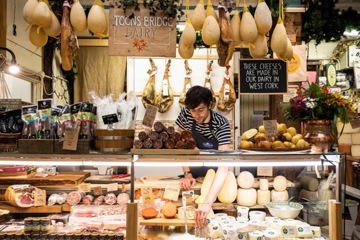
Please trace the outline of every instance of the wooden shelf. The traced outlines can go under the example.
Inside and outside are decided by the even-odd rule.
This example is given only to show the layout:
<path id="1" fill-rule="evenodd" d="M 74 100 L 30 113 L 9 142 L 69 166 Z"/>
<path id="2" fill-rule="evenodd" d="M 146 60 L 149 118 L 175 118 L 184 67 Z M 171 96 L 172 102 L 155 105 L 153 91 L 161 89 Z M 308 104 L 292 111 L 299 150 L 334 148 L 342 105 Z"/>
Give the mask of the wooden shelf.
<path id="1" fill-rule="evenodd" d="M 158 218 L 154 218 L 152 219 L 144 219 L 140 221 L 140 225 L 155 226 L 185 226 L 185 223 L 183 219 L 173 218 L 174 219 Z M 194 220 L 187 220 L 187 225 L 190 226 L 194 226 L 195 224 Z"/>
<path id="2" fill-rule="evenodd" d="M 61 213 L 63 212 L 62 207 L 61 205 L 47 206 L 35 207 L 25 208 L 17 207 L 4 203 L 0 203 L 0 209 L 9 210 L 11 214 L 16 213 Z"/>

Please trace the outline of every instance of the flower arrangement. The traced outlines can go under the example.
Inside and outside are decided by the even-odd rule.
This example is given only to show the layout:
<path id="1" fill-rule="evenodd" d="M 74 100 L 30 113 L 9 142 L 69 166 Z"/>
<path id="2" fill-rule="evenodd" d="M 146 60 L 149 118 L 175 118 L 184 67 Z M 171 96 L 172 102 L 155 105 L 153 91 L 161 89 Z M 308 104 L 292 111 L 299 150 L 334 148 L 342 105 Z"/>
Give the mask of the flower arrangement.
<path id="1" fill-rule="evenodd" d="M 349 123 L 351 114 L 355 114 L 355 110 L 352 105 L 350 101 L 344 98 L 341 93 L 337 92 L 332 93 L 328 87 L 326 86 L 321 87 L 314 83 L 311 83 L 308 88 L 299 88 L 297 92 L 297 96 L 293 97 L 285 108 L 285 117 L 290 120 L 299 120 L 305 122 L 308 120 L 332 120 L 335 124 L 338 118 L 344 123 Z"/>

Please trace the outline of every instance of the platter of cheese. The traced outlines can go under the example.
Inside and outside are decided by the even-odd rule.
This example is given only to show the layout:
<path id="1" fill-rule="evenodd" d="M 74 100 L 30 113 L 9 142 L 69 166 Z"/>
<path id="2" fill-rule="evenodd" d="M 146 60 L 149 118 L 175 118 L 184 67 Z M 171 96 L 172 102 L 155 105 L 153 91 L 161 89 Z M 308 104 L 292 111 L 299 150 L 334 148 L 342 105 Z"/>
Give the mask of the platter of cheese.
<path id="1" fill-rule="evenodd" d="M 251 148 L 249 149 L 239 149 L 243 152 L 241 153 L 258 154 L 282 154 L 299 153 L 307 153 L 311 151 L 311 148 L 287 148 L 269 149 L 255 148 Z"/>

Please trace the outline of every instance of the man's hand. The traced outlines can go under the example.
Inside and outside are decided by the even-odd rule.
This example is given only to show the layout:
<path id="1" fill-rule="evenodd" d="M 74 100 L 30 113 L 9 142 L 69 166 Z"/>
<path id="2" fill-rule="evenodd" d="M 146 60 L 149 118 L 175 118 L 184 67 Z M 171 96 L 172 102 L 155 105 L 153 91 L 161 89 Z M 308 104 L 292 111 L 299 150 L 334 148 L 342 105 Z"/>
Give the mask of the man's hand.
<path id="1" fill-rule="evenodd" d="M 196 184 L 196 180 L 190 175 L 188 175 L 186 176 L 180 180 L 180 187 L 187 190 L 191 190 L 194 185 Z"/>
<path id="2" fill-rule="evenodd" d="M 195 212 L 194 218 L 195 226 L 201 228 L 205 227 L 207 223 L 207 216 L 211 209 L 212 204 L 208 203 L 209 204 L 204 204 L 199 207 Z"/>

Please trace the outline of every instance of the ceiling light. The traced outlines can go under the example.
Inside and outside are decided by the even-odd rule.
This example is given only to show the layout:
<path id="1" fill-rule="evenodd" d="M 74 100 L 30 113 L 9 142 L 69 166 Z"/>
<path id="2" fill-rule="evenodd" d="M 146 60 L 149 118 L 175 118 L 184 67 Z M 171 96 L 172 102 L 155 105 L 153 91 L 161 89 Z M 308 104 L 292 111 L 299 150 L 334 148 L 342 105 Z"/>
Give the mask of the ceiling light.
<path id="1" fill-rule="evenodd" d="M 12 56 L 10 68 L 9 66 L 9 72 L 15 74 L 19 72 L 20 70 L 17 64 L 15 55 L 13 51 L 5 47 L 0 47 L 0 50 L 5 50 L 9 52 L 10 52 L 11 56 Z"/>

